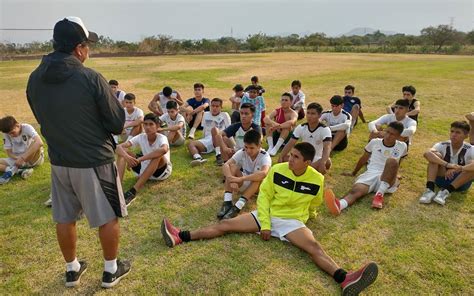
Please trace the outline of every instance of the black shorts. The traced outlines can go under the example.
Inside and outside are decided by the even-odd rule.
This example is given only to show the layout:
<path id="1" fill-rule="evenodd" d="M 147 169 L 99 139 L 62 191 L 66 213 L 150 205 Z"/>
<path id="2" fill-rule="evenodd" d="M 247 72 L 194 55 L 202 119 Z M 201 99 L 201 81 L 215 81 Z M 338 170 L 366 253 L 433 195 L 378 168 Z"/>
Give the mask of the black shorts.
<path id="1" fill-rule="evenodd" d="M 196 114 L 194 114 L 192 119 L 188 124 L 190 128 L 192 128 L 194 124 L 196 116 L 198 115 Z M 199 130 L 203 130 L 203 128 L 200 123 L 197 128 Z"/>
<path id="2" fill-rule="evenodd" d="M 339 144 L 335 146 L 332 150 L 337 151 L 341 151 L 345 149 L 345 147 L 346 149 L 348 145 L 348 141 L 347 134 L 339 143 Z M 334 135 L 331 137 L 334 138 Z"/>
<path id="3" fill-rule="evenodd" d="M 163 175 L 163 174 L 167 168 L 167 165 L 163 165 L 165 166 L 159 168 L 154 172 L 153 177 L 158 178 Z M 137 166 L 133 167 L 132 168 L 132 169 L 135 173 L 139 175 L 141 170 L 141 164 L 140 162 Z"/>

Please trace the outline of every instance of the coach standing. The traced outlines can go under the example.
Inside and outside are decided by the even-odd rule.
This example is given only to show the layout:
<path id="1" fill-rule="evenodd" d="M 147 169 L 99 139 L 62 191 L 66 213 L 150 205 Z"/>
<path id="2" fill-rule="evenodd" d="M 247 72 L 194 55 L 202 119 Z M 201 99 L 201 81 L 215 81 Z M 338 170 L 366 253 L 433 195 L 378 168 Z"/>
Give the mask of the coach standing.
<path id="1" fill-rule="evenodd" d="M 101 287 L 110 288 L 117 284 L 130 270 L 130 262 L 117 260 L 120 230 L 117 218 L 126 216 L 127 212 L 114 160 L 115 143 L 111 134 L 121 134 L 126 116 L 123 107 L 119 104 L 103 76 L 95 71 L 82 65 L 89 56 L 89 43 L 98 41 L 97 33 L 88 31 L 79 17 L 68 17 L 57 22 L 54 28 L 53 43 L 54 51 L 43 58 L 40 65 L 30 76 L 27 87 L 27 95 L 28 101 L 46 139 L 51 163 L 52 201 L 53 218 L 56 223 L 57 239 L 66 263 L 66 287 L 76 286 L 87 267 L 86 261 L 77 261 L 76 252 L 76 222 L 84 213 L 91 228 L 99 227 L 99 235 L 105 261 Z"/>

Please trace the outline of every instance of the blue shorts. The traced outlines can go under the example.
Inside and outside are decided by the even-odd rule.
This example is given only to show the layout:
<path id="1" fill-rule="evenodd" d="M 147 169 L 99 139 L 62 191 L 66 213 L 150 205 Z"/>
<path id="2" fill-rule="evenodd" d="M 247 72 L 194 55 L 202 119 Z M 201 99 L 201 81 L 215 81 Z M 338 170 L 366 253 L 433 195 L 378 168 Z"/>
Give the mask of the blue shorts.
<path id="1" fill-rule="evenodd" d="M 435 183 L 438 187 L 442 188 L 446 188 L 458 177 L 459 173 L 457 174 L 455 174 L 453 179 L 449 180 L 445 179 L 445 177 L 440 176 L 436 177 Z M 467 191 L 470 187 L 473 181 L 473 180 L 470 181 L 464 184 L 457 189 L 455 190 L 458 192 Z"/>

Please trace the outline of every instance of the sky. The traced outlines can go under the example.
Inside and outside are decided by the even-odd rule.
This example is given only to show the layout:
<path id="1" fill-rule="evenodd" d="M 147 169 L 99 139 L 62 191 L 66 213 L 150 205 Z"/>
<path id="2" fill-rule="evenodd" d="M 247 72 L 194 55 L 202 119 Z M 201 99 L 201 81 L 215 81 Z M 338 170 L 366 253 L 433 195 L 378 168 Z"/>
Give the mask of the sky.
<path id="1" fill-rule="evenodd" d="M 47 29 L 32 31 L 22 31 L 0 30 L 0 42 L 10 42 L 21 43 L 50 40 L 55 22 L 67 16 L 79 16 L 89 30 L 116 40 L 131 41 L 139 41 L 145 37 L 162 34 L 170 35 L 177 39 L 215 39 L 226 35 L 244 39 L 247 35 L 261 32 L 270 35 L 281 35 L 293 33 L 303 35 L 315 32 L 322 32 L 330 36 L 337 36 L 348 32 L 355 28 L 364 27 L 417 35 L 425 27 L 453 23 L 454 28 L 466 32 L 474 29 L 474 0 L 363 0 L 359 1 L 339 0 L 296 0 L 292 1 L 248 0 L 153 0 L 126 1 L 112 0 L 99 1 L 81 0 L 47 0 L 43 1 L 7 0 L 0 0 L 0 29 Z"/>

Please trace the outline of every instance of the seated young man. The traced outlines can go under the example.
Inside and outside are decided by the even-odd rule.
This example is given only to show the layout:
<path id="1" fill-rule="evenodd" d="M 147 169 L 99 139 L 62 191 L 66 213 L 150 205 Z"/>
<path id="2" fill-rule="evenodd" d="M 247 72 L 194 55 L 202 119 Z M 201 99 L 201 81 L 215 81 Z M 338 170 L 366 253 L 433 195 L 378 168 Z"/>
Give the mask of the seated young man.
<path id="1" fill-rule="evenodd" d="M 167 101 L 176 101 L 179 106 L 183 105 L 183 101 L 180 95 L 180 93 L 174 90 L 171 87 L 168 86 L 164 87 L 162 91 L 155 95 L 148 105 L 149 110 L 155 114 L 156 115 L 160 116 L 167 112 L 166 105 Z"/>
<path id="2" fill-rule="evenodd" d="M 249 92 L 250 90 L 250 89 L 254 88 L 258 90 L 258 96 L 263 96 L 264 92 L 265 94 L 265 89 L 259 83 L 259 78 L 256 76 L 252 76 L 251 79 L 251 84 L 245 88 L 244 92 Z"/>
<path id="3" fill-rule="evenodd" d="M 257 87 L 252 85 L 247 88 L 248 90 L 246 94 L 242 97 L 241 101 L 241 105 L 245 103 L 249 103 L 255 106 L 255 111 L 253 119 L 253 122 L 257 125 L 263 126 L 262 125 L 262 115 L 265 109 L 265 104 L 264 99 L 263 97 L 259 95 L 259 91 Z"/>
<path id="4" fill-rule="evenodd" d="M 408 100 L 408 111 L 407 116 L 416 121 L 417 123 L 418 119 L 418 116 L 420 112 L 420 101 L 415 98 L 416 91 L 415 87 L 414 87 L 410 85 L 408 86 L 404 86 L 402 89 L 403 99 Z M 388 106 L 387 107 L 387 113 L 392 115 L 395 111 L 395 106 L 398 104 L 395 102 Z"/>
<path id="5" fill-rule="evenodd" d="M 237 151 L 223 166 L 223 173 L 225 177 L 225 183 L 224 187 L 225 191 L 223 204 L 217 215 L 218 219 L 230 219 L 236 217 L 245 205 L 248 200 L 258 193 L 260 184 L 267 174 L 271 166 L 272 162 L 271 158 L 265 150 L 261 148 L 262 135 L 256 130 L 250 130 L 244 136 L 244 148 Z M 233 192 L 240 192 L 241 196 L 237 202 L 233 205 Z"/>
<path id="6" fill-rule="evenodd" d="M 262 134 L 261 127 L 252 122 L 254 112 L 256 107 L 248 103 L 244 103 L 240 108 L 240 116 L 241 122 L 239 122 L 232 124 L 222 131 L 215 127 L 211 130 L 213 141 L 216 145 L 215 147 L 216 155 L 216 164 L 220 166 L 232 157 L 237 150 L 244 148 L 244 135 L 250 130 L 255 130 Z"/>
<path id="7" fill-rule="evenodd" d="M 444 205 L 447 199 L 453 191 L 468 191 L 474 178 L 473 172 L 464 171 L 463 167 L 470 164 L 474 161 L 474 147 L 470 144 L 464 142 L 467 138 L 470 131 L 470 127 L 468 123 L 464 121 L 456 121 L 451 124 L 450 133 L 450 140 L 444 142 L 440 142 L 434 145 L 429 151 L 425 152 L 424 156 L 428 161 L 428 168 L 426 189 L 418 202 L 426 204 L 431 203 L 432 200 L 439 204 Z M 435 185 L 441 188 L 437 195 L 435 192 Z"/>
<path id="8" fill-rule="evenodd" d="M 23 123 L 19 124 L 13 116 L 7 116 L 0 119 L 0 131 L 3 132 L 4 148 L 8 157 L 6 158 L 0 158 L 0 172 L 4 172 L 0 179 L 0 185 L 7 183 L 17 172 L 24 179 L 28 178 L 33 172 L 33 167 L 39 166 L 44 162 L 43 145 L 42 139 L 31 125 Z"/>
<path id="9" fill-rule="evenodd" d="M 306 115 L 307 123 L 301 124 L 296 127 L 289 142 L 284 147 L 278 160 L 279 163 L 288 161 L 288 154 L 295 145 L 298 140 L 309 143 L 314 147 L 316 152 L 314 158 L 311 163 L 312 167 L 322 174 L 325 174 L 331 166 L 331 161 L 329 157 L 331 149 L 332 138 L 330 129 L 320 122 L 320 117 L 323 109 L 321 105 L 317 103 L 310 103 L 307 108 Z"/>
<path id="10" fill-rule="evenodd" d="M 288 241 L 310 255 L 312 261 L 321 269 L 333 277 L 335 281 L 341 285 L 343 295 L 357 295 L 375 281 L 378 273 L 378 267 L 373 261 L 354 272 L 348 272 L 338 266 L 334 261 L 323 249 L 313 236 L 312 232 L 305 224 L 309 217 L 314 218 L 316 214 L 316 209 L 322 201 L 324 182 L 324 177 L 310 166 L 315 154 L 314 147 L 308 143 L 299 143 L 292 149 L 288 163 L 277 164 L 273 166 L 261 184 L 257 202 L 257 210 L 240 215 L 232 219 L 223 220 L 216 224 L 193 231 L 182 231 L 170 223 L 166 218 L 162 220 L 161 231 L 165 242 L 168 247 L 173 247 L 181 243 L 204 239 L 212 239 L 230 233 L 260 233 L 260 237 L 267 242 L 272 236 L 284 241 Z"/>
<path id="11" fill-rule="evenodd" d="M 166 124 L 166 127 L 157 129 L 167 136 L 169 144 L 172 146 L 180 146 L 185 143 L 186 131 L 186 123 L 184 118 L 178 111 L 178 104 L 174 101 L 169 101 L 166 105 L 167 113 L 160 116 L 159 118 L 161 122 Z"/>
<path id="12" fill-rule="evenodd" d="M 335 94 L 330 100 L 331 107 L 332 111 L 326 111 L 322 113 L 320 120 L 324 123 L 330 128 L 332 135 L 332 139 L 331 150 L 338 151 L 342 151 L 347 147 L 348 143 L 348 136 L 350 133 L 352 120 L 352 116 L 347 111 L 343 110 L 343 106 L 344 102 L 341 96 Z"/>
<path id="13" fill-rule="evenodd" d="M 356 166 L 352 172 L 344 175 L 356 176 L 360 169 L 367 164 L 367 170 L 356 179 L 352 188 L 342 199 L 337 199 L 331 190 L 327 190 L 325 194 L 325 202 L 332 214 L 339 215 L 342 210 L 353 204 L 359 199 L 371 192 L 376 192 L 372 202 L 372 208 L 382 209 L 385 193 L 393 193 L 398 189 L 399 183 L 397 176 L 400 163 L 402 157 L 406 156 L 407 150 L 407 144 L 397 140 L 403 131 L 403 125 L 399 122 L 391 122 L 387 128 L 383 139 L 377 138 L 371 140 L 365 147 L 364 153 L 357 162 Z"/>
<path id="14" fill-rule="evenodd" d="M 305 95 L 301 90 L 301 82 L 298 80 L 294 80 L 291 84 L 291 91 L 290 93 L 292 97 L 292 101 L 291 108 L 296 111 L 298 115 L 297 120 L 302 120 L 305 116 Z"/>
<path id="15" fill-rule="evenodd" d="M 244 90 L 242 85 L 240 84 L 236 84 L 233 89 L 234 93 L 233 97 L 228 98 L 231 103 L 232 112 L 231 113 L 231 122 L 232 124 L 238 122 L 240 122 L 240 110 L 241 100 L 244 95 Z"/>
<path id="16" fill-rule="evenodd" d="M 170 177 L 172 170 L 172 165 L 170 159 L 169 144 L 166 136 L 158 133 L 159 123 L 158 117 L 154 113 L 150 113 L 144 116 L 144 133 L 140 134 L 117 146 L 117 151 L 118 157 L 117 162 L 118 172 L 121 182 L 123 179 L 126 167 L 130 167 L 138 178 L 137 182 L 128 191 L 124 193 L 126 204 L 129 205 L 133 201 L 140 190 L 148 180 L 154 180 L 163 181 Z M 128 149 L 138 147 L 141 152 L 136 155 Z"/>
<path id="17" fill-rule="evenodd" d="M 121 135 L 127 140 L 143 132 L 143 128 L 142 126 L 144 115 L 143 111 L 139 108 L 135 106 L 136 102 L 136 98 L 134 94 L 129 93 L 125 95 L 123 103 L 125 111 L 125 120 L 124 129 Z M 119 143 L 119 135 L 114 136 L 116 143 Z"/>
<path id="18" fill-rule="evenodd" d="M 127 93 L 119 88 L 119 84 L 117 80 L 111 80 L 110 79 L 109 84 L 114 94 L 119 102 L 125 107 L 125 106 L 123 103 L 126 94 Z"/>
<path id="19" fill-rule="evenodd" d="M 417 125 L 416 121 L 407 116 L 409 103 L 406 99 L 401 99 L 396 102 L 394 114 L 387 114 L 382 116 L 376 120 L 369 122 L 368 126 L 369 132 L 370 130 L 369 140 L 376 138 L 383 138 L 385 133 L 383 126 L 395 121 L 403 123 L 404 129 L 400 136 L 399 140 L 405 142 L 409 146 L 412 142 L 412 137 L 416 131 Z"/>
<path id="20" fill-rule="evenodd" d="M 344 89 L 344 93 L 343 102 L 344 100 L 343 110 L 351 114 L 352 119 L 351 126 L 351 130 L 354 128 L 357 123 L 359 116 L 363 123 L 366 123 L 362 110 L 361 100 L 357 97 L 354 96 L 355 92 L 355 87 L 351 85 L 347 85 Z"/>
<path id="21" fill-rule="evenodd" d="M 217 128 L 220 132 L 226 128 L 230 125 L 230 117 L 228 113 L 222 111 L 222 107 L 223 101 L 219 98 L 214 98 L 211 102 L 211 110 L 204 113 L 201 124 L 203 127 L 203 138 L 198 140 L 194 140 L 188 143 L 188 149 L 193 158 L 191 162 L 191 166 L 196 166 L 202 164 L 208 160 L 202 158 L 201 153 L 212 153 L 218 145 L 218 143 L 215 143 L 212 136 L 212 128 Z M 218 151 L 216 151 L 216 156 L 218 155 Z"/>
<path id="22" fill-rule="evenodd" d="M 466 114 L 466 118 L 468 121 L 470 126 L 470 130 L 469 134 L 470 144 L 473 145 L 474 145 L 474 112 L 470 112 L 472 113 Z"/>
<path id="23" fill-rule="evenodd" d="M 204 112 L 210 111 L 209 106 L 210 102 L 208 98 L 203 97 L 204 91 L 204 85 L 201 83 L 195 83 L 193 87 L 194 89 L 194 97 L 187 100 L 181 108 L 180 106 L 180 110 L 184 116 L 190 128 L 188 138 L 194 139 L 196 130 L 198 129 L 202 129 L 202 126 L 200 126 Z"/>
<path id="24" fill-rule="evenodd" d="M 292 96 L 288 93 L 283 93 L 281 97 L 281 107 L 276 109 L 269 115 L 264 118 L 265 125 L 267 130 L 267 134 L 268 152 L 271 156 L 275 156 L 285 141 L 287 141 L 294 126 L 298 118 L 298 113 L 291 108 Z"/>

